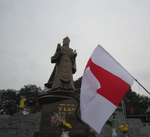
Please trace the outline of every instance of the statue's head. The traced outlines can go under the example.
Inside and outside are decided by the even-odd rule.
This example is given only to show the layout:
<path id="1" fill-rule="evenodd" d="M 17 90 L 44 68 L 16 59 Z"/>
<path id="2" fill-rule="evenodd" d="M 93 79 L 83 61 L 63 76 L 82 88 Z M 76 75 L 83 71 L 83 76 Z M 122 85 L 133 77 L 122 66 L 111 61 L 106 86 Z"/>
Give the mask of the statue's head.
<path id="1" fill-rule="evenodd" d="M 70 41 L 69 37 L 65 37 L 63 40 L 63 45 L 65 45 L 69 46 Z"/>

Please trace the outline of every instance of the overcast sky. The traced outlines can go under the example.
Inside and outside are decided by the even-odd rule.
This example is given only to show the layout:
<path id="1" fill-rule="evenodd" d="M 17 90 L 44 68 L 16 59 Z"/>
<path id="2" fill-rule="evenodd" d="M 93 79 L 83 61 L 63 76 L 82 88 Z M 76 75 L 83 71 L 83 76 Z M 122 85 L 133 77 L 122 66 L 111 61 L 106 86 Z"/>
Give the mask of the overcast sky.
<path id="1" fill-rule="evenodd" d="M 71 39 L 70 47 L 76 50 L 78 54 L 76 62 L 77 64 L 77 72 L 73 76 L 75 81 L 82 76 L 85 66 L 93 51 L 97 46 L 99 44 L 106 50 L 136 79 L 150 92 L 150 17 L 150 0 L 126 0 L 122 1 L 118 0 L 0 0 L 0 89 L 14 89 L 18 90 L 28 84 L 35 84 L 40 87 L 44 88 L 44 84 L 48 81 L 50 75 L 55 65 L 50 63 L 50 58 L 54 53 L 56 49 L 57 43 L 62 43 L 63 38 L 67 36 Z M 131 89 L 142 95 L 146 95 L 150 97 L 142 88 L 138 89 L 138 85 L 135 81 Z"/>

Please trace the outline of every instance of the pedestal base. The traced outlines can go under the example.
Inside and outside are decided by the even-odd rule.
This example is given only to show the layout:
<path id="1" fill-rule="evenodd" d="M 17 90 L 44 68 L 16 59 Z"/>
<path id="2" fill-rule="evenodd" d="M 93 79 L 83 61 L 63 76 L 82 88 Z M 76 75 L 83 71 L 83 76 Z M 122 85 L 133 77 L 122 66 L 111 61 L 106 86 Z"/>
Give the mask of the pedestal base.
<path id="1" fill-rule="evenodd" d="M 72 128 L 69 132 L 69 136 L 72 137 L 95 137 L 95 133 L 91 133 L 90 130 L 89 126 L 81 120 L 81 117 L 79 112 L 80 110 L 80 103 L 79 105 L 80 100 L 79 95 L 72 92 L 56 91 L 58 92 L 51 92 L 47 95 L 41 96 L 38 100 L 38 102 L 42 108 L 41 117 L 40 127 L 40 131 L 36 132 L 33 137 L 60 137 L 62 133 L 51 123 L 51 116 L 53 116 L 55 111 L 57 113 L 58 111 L 63 114 L 65 114 L 65 118 L 67 123 L 71 124 Z"/>

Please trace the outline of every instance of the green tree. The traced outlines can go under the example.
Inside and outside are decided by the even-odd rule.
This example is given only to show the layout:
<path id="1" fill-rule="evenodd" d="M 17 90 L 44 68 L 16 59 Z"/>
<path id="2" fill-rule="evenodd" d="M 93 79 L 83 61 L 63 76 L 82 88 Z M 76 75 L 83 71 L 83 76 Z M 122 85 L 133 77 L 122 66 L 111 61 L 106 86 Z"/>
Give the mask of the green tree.
<path id="1" fill-rule="evenodd" d="M 20 104 L 21 99 L 24 98 L 25 98 L 25 101 L 24 110 L 28 111 L 30 113 L 37 113 L 35 112 L 39 111 L 38 107 L 36 107 L 36 99 L 37 99 L 39 95 L 41 95 L 42 90 L 41 88 L 36 86 L 37 85 L 33 85 L 29 84 L 30 85 L 24 85 L 24 87 L 20 89 L 17 95 L 17 104 Z"/>
<path id="2" fill-rule="evenodd" d="M 82 76 L 81 77 L 74 81 L 74 83 L 76 90 L 77 93 L 80 93 L 81 86 Z"/>
<path id="3" fill-rule="evenodd" d="M 6 90 L 1 90 L 1 94 L 0 109 L 0 114 L 3 114 L 12 115 L 17 112 L 19 111 L 19 106 L 16 102 L 17 95 L 16 97 L 17 93 L 17 91 L 12 89 L 8 89 Z"/>
<path id="4" fill-rule="evenodd" d="M 36 100 L 40 94 L 41 94 L 42 90 L 41 88 L 36 86 L 37 85 L 33 85 L 29 84 L 30 85 L 26 85 L 18 91 L 11 89 L 4 90 L 0 90 L 0 98 L 1 96 L 0 105 L 0 114 L 4 114 L 11 115 L 20 111 L 28 111 L 30 113 L 34 113 L 40 110 L 39 107 L 36 107 Z M 23 108 L 18 107 L 20 106 L 20 102 L 22 98 L 25 98 L 25 104 Z"/>
<path id="5" fill-rule="evenodd" d="M 150 104 L 150 98 L 149 98 L 146 96 L 141 95 L 136 93 L 130 89 L 127 93 L 124 98 L 125 102 L 126 110 L 127 115 L 130 115 L 131 113 L 131 109 L 130 111 L 131 105 L 134 111 L 134 115 L 139 115 L 144 114 L 147 109 L 147 105 Z"/>

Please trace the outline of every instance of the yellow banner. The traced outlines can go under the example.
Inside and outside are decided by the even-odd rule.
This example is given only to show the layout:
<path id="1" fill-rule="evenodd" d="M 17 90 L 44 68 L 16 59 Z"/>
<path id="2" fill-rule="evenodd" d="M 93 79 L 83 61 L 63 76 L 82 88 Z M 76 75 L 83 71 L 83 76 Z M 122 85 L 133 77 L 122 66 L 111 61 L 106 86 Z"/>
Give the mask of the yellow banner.
<path id="1" fill-rule="evenodd" d="M 24 107 L 24 102 L 25 98 L 23 98 L 22 100 L 21 98 L 20 104 L 20 108 L 23 107 Z"/>

